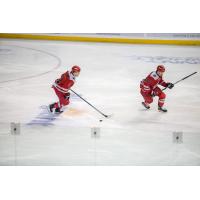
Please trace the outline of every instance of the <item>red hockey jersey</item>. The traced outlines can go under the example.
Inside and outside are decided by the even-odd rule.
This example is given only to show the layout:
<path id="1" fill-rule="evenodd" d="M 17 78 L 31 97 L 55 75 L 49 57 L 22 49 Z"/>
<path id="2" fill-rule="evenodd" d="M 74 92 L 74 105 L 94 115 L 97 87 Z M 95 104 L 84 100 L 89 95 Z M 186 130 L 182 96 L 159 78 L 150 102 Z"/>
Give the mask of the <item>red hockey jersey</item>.
<path id="1" fill-rule="evenodd" d="M 158 84 L 164 86 L 162 87 L 167 87 L 167 83 L 161 78 L 163 77 L 157 76 L 159 75 L 155 72 L 157 71 L 154 71 L 150 73 L 146 78 L 145 80 L 144 78 L 141 82 L 140 87 L 142 91 L 142 92 L 146 93 L 151 94 L 153 90 L 157 87 Z"/>
<path id="2" fill-rule="evenodd" d="M 53 85 L 53 87 L 54 87 L 58 90 L 63 93 L 67 93 L 70 88 L 74 85 L 75 81 L 75 76 L 73 76 L 73 74 L 67 71 L 68 72 L 66 72 L 62 74 L 60 79 L 57 79 Z"/>

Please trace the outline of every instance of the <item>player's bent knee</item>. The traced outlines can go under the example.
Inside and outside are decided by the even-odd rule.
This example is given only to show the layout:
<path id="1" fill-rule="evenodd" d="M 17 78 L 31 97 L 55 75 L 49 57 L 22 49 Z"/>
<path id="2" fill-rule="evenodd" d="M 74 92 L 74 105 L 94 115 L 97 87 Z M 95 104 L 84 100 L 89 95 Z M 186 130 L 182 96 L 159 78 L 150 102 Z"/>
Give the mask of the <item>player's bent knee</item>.
<path id="1" fill-rule="evenodd" d="M 146 102 L 150 104 L 153 102 L 153 98 L 151 96 L 147 98 L 146 96 L 145 100 Z"/>
<path id="2" fill-rule="evenodd" d="M 70 103 L 69 100 L 65 100 L 64 102 L 63 100 L 63 105 L 65 106 L 69 104 Z"/>
<path id="3" fill-rule="evenodd" d="M 148 102 L 149 104 L 153 102 L 153 99 L 152 98 L 148 100 L 150 101 Z"/>
<path id="4" fill-rule="evenodd" d="M 159 97 L 161 99 L 165 99 L 166 98 L 166 94 L 162 92 Z"/>

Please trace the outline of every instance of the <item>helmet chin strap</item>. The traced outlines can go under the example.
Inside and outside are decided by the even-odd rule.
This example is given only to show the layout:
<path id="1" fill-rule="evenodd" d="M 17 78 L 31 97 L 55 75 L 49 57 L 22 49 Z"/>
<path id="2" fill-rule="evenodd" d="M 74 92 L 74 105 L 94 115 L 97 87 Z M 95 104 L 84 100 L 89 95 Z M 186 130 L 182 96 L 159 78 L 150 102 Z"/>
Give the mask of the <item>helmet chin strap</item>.
<path id="1" fill-rule="evenodd" d="M 156 74 L 160 77 L 162 77 L 163 73 L 162 75 L 158 74 L 158 70 L 156 70 Z"/>
<path id="2" fill-rule="evenodd" d="M 78 77 L 75 75 L 74 74 L 71 70 L 70 74 L 71 73 L 73 77 Z"/>

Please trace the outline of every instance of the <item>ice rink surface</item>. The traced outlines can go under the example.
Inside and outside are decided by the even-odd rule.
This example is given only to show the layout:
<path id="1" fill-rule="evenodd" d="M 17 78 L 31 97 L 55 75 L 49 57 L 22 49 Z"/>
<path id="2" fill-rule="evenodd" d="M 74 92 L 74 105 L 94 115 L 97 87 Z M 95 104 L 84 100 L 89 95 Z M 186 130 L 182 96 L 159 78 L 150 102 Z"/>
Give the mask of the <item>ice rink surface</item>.
<path id="1" fill-rule="evenodd" d="M 174 82 L 200 69 L 200 47 L 188 46 L 142 45 L 67 42 L 49 41 L 9 40 L 0 40 L 0 153 L 0 165 L 200 165 L 200 82 L 199 73 L 178 84 L 171 90 L 164 90 L 167 96 L 165 106 L 169 111 L 165 113 L 157 112 L 157 98 L 155 98 L 150 110 L 145 110 L 141 105 L 142 99 L 139 86 L 141 80 L 147 76 L 150 72 L 155 70 L 158 64 L 164 64 L 166 68 L 164 76 L 165 81 Z M 58 100 L 50 85 L 63 73 L 74 65 L 79 65 L 82 70 L 73 89 L 84 98 L 106 114 L 114 114 L 110 119 L 106 119 L 77 97 L 72 94 L 70 104 L 60 116 L 50 120 L 44 120 L 44 110 L 40 107 Z M 20 135 L 10 135 L 10 122 L 21 122 Z M 182 143 L 175 142 L 173 136 L 176 132 L 182 135 Z M 98 135 L 94 135 L 90 128 L 95 127 L 100 128 Z"/>

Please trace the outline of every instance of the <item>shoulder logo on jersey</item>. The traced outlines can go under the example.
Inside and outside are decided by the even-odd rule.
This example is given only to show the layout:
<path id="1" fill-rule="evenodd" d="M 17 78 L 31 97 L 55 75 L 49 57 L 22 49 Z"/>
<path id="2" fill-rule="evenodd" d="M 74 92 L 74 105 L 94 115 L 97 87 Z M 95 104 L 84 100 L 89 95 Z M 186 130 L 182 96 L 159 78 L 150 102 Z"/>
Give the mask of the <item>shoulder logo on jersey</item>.
<path id="1" fill-rule="evenodd" d="M 75 76 L 71 73 L 69 73 L 69 76 L 70 80 L 76 81 L 75 80 Z"/>
<path id="2" fill-rule="evenodd" d="M 155 71 L 151 73 L 150 76 L 156 80 L 160 78 L 159 77 Z"/>

